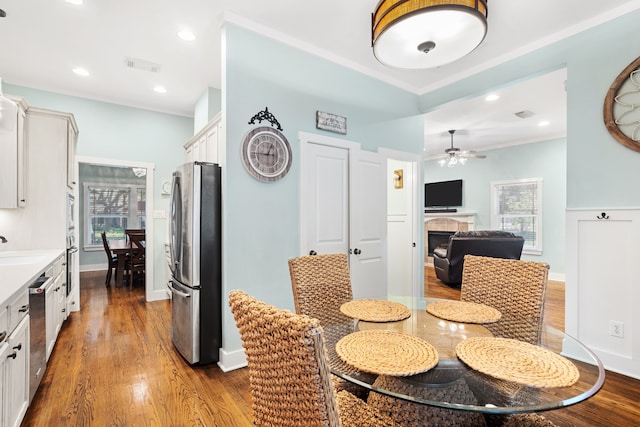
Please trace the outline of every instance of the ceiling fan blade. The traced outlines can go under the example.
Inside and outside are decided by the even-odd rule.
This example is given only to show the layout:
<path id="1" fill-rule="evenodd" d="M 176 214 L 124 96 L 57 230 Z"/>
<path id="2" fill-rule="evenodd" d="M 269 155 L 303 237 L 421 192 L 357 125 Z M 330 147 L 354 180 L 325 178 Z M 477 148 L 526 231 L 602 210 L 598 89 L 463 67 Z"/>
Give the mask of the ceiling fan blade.
<path id="1" fill-rule="evenodd" d="M 480 158 L 478 159 L 486 158 L 486 155 L 480 154 L 473 151 L 463 151 L 459 153 L 460 157 L 471 158 Z"/>

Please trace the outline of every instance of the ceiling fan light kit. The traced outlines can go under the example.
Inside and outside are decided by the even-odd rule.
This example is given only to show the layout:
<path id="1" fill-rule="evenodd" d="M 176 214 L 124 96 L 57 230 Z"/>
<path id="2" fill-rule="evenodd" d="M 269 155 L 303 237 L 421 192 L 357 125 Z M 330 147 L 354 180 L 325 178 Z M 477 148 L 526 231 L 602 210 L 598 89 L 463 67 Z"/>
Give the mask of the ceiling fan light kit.
<path id="1" fill-rule="evenodd" d="M 486 155 L 480 154 L 470 150 L 461 150 L 458 148 L 453 146 L 453 136 L 456 131 L 454 130 L 449 130 L 448 132 L 450 135 L 451 140 L 450 144 L 450 148 L 445 149 L 445 154 L 441 155 L 439 161 L 438 159 L 438 164 L 442 167 L 446 166 L 453 167 L 459 164 L 464 166 L 469 158 L 476 158 L 481 159 L 486 158 Z"/>
<path id="2" fill-rule="evenodd" d="M 450 63 L 470 53 L 484 40 L 487 30 L 487 0 L 380 0 L 372 16 L 372 46 L 375 57 L 382 63 L 391 67 L 409 69 L 422 69 L 436 67 Z"/>

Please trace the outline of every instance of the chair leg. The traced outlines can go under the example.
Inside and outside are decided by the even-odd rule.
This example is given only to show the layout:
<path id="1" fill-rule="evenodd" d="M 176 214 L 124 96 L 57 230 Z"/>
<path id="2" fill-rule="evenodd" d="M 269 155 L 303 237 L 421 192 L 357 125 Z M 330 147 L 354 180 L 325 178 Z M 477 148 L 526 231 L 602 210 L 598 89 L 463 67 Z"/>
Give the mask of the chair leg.
<path id="1" fill-rule="evenodd" d="M 112 273 L 112 269 L 111 266 L 109 266 L 107 272 L 105 283 L 106 287 L 110 287 L 111 277 Z"/>

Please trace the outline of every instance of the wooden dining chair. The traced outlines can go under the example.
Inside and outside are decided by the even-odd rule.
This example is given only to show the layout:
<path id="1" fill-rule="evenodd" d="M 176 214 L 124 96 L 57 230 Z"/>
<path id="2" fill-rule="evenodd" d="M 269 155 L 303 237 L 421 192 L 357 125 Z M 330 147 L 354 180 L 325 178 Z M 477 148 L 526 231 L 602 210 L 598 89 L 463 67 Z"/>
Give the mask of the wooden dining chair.
<path id="1" fill-rule="evenodd" d="M 141 280 L 144 284 L 145 272 L 145 257 L 146 249 L 144 243 L 145 237 L 144 233 L 131 233 L 129 236 L 129 252 L 127 262 L 127 267 L 129 274 L 129 284 L 131 289 L 134 283 Z"/>
<path id="2" fill-rule="evenodd" d="M 113 271 L 117 268 L 118 261 L 118 257 L 111 252 L 108 241 L 106 237 L 106 233 L 102 231 L 101 235 L 104 249 L 106 253 L 108 261 L 108 267 L 105 281 L 105 285 L 108 287 L 111 281 Z"/>
<path id="3" fill-rule="evenodd" d="M 399 427 L 394 421 L 372 409 L 364 402 L 344 390 L 336 393 L 333 386 L 325 349 L 323 330 L 317 319 L 276 308 L 254 298 L 237 289 L 229 294 L 229 304 L 242 339 L 248 366 L 253 414 L 253 425 L 287 427 L 310 426 L 348 427 L 373 426 Z"/>

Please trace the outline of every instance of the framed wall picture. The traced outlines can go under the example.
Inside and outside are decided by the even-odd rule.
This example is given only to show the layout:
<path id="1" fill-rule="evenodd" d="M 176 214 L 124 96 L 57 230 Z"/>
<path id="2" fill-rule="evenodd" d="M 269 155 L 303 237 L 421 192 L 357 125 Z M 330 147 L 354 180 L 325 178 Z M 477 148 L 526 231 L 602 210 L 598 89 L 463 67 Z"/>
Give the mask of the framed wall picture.
<path id="1" fill-rule="evenodd" d="M 317 111 L 316 114 L 316 128 L 342 134 L 346 134 L 347 130 L 346 117 L 344 117 L 325 112 Z"/>

